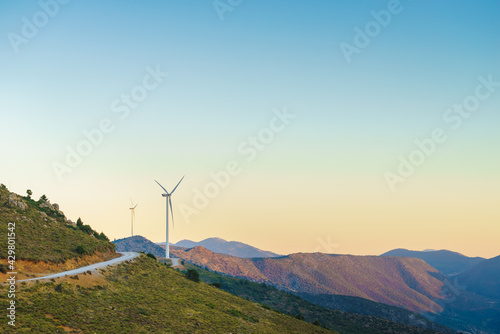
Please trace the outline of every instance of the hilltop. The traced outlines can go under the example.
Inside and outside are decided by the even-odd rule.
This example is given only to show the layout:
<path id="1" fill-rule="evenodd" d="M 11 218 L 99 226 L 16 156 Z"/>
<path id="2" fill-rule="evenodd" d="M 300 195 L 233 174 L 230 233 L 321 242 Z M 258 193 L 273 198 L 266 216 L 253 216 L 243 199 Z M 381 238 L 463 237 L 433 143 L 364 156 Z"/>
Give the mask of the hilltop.
<path id="1" fill-rule="evenodd" d="M 16 239 L 15 249 L 16 261 L 16 267 L 21 271 L 19 278 L 23 278 L 31 275 L 56 271 L 61 271 L 105 260 L 117 256 L 114 251 L 114 246 L 103 233 L 99 233 L 93 230 L 89 225 L 85 225 L 80 219 L 75 223 L 68 219 L 56 204 L 52 204 L 44 194 L 37 202 L 28 195 L 24 197 L 11 192 L 3 185 L 0 185 L 0 234 L 6 236 L 8 232 L 14 232 Z M 7 238 L 0 238 L 0 264 L 5 265 L 7 261 Z"/>
<path id="2" fill-rule="evenodd" d="M 244 243 L 236 241 L 227 241 L 223 239 L 219 238 L 208 238 L 198 242 L 196 242 L 189 240 L 182 240 L 172 246 L 175 246 L 185 248 L 193 248 L 198 246 L 202 246 L 207 249 L 213 252 L 223 254 L 244 258 L 274 257 L 278 257 L 282 255 L 280 255 L 269 251 L 265 251 Z M 165 248 L 165 243 L 159 243 L 159 245 Z"/>
<path id="3" fill-rule="evenodd" d="M 133 251 L 137 252 L 150 253 L 158 257 L 165 257 L 165 249 L 159 246 L 147 239 L 141 236 L 137 236 L 129 237 L 124 238 L 113 241 L 116 246 L 116 251 L 121 252 L 128 252 Z"/>
<path id="4" fill-rule="evenodd" d="M 53 333 L 66 331 L 92 333 L 240 333 L 332 333 L 331 331 L 274 311 L 260 305 L 235 296 L 204 283 L 195 283 L 180 273 L 144 255 L 133 261 L 121 264 L 96 274 L 81 274 L 75 277 L 62 278 L 47 282 L 21 284 L 18 294 L 18 313 L 17 330 L 37 329 L 37 333 Z M 0 324 L 0 331 L 8 333 L 7 322 L 3 320 Z M 1 286 L 0 297 L 3 301 L 6 297 L 6 287 Z"/>
<path id="5" fill-rule="evenodd" d="M 320 253 L 299 253 L 277 258 L 245 259 L 214 253 L 200 246 L 187 250 L 171 250 L 175 255 L 192 263 L 211 270 L 232 276 L 272 285 L 287 291 L 317 295 L 324 294 L 335 294 L 358 297 L 403 308 L 416 312 L 433 312 L 441 310 L 441 306 L 435 302 L 443 298 L 440 294 L 444 283 L 439 279 L 440 275 L 437 270 L 421 259 L 394 257 L 331 255 Z"/>

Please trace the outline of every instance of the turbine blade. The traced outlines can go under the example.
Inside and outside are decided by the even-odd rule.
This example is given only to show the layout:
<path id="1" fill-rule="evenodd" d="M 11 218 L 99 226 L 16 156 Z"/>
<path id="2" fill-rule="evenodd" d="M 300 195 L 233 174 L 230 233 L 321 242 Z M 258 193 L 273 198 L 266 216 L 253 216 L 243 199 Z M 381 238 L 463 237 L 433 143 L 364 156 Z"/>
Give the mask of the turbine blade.
<path id="1" fill-rule="evenodd" d="M 157 181 L 155 180 L 156 183 L 164 190 L 167 195 L 169 194 L 167 190 Z"/>
<path id="2" fill-rule="evenodd" d="M 134 209 L 139 205 L 137 204 L 132 208 Z"/>
<path id="3" fill-rule="evenodd" d="M 174 229 L 175 229 L 174 221 L 173 210 L 170 196 L 169 198 L 169 202 L 170 208 L 172 219 L 173 230 Z"/>
<path id="4" fill-rule="evenodd" d="M 132 208 L 134 205 L 131 197 L 130 199 Z"/>
<path id="5" fill-rule="evenodd" d="M 173 194 L 173 193 L 177 188 L 184 178 L 186 176 L 183 176 L 179 182 L 172 191 L 171 194 Z"/>

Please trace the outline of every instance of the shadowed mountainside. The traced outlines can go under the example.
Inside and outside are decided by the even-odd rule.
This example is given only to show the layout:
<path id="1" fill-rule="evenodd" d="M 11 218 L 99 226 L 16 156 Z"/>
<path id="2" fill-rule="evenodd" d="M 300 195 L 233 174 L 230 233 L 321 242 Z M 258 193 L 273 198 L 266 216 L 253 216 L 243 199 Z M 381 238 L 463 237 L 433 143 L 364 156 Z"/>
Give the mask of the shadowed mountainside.
<path id="1" fill-rule="evenodd" d="M 500 300 L 500 256 L 481 262 L 481 263 L 469 270 L 458 275 L 458 279 L 461 285 L 465 286 L 467 290 L 489 298 Z"/>
<path id="2" fill-rule="evenodd" d="M 405 249 L 395 249 L 380 255 L 383 256 L 388 256 L 409 257 L 418 258 L 423 260 L 443 274 L 446 275 L 450 275 L 460 273 L 472 268 L 485 260 L 484 258 L 478 257 L 468 257 L 456 252 L 454 252 L 447 250 L 413 251 Z"/>
<path id="3" fill-rule="evenodd" d="M 218 284 L 221 289 L 244 298 L 270 307 L 286 314 L 296 315 L 300 314 L 309 322 L 317 321 L 342 334 L 375 334 L 404 333 L 408 334 L 455 333 L 455 331 L 432 322 L 417 314 L 397 307 L 370 301 L 360 298 L 335 295 L 319 296 L 326 299 L 325 303 L 328 307 L 319 306 L 321 303 L 311 302 L 296 295 L 265 284 L 257 283 L 242 279 L 227 276 L 206 270 L 185 262 L 182 271 L 186 271 L 191 268 L 195 268 L 200 274 L 200 280 L 210 284 Z"/>

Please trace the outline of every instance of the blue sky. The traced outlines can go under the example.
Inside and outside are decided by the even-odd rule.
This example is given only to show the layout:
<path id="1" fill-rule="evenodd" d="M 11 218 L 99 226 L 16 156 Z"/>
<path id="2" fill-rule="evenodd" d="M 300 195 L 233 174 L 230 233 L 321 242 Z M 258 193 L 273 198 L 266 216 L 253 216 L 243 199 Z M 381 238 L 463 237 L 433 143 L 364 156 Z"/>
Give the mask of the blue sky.
<path id="1" fill-rule="evenodd" d="M 31 21 L 48 1 L 4 1 L 0 2 L 0 46 L 2 154 L 5 160 L 0 168 L 0 182 L 11 185 L 11 190 L 21 193 L 30 187 L 38 197 L 44 192 L 76 218 L 81 215 L 92 225 L 113 237 L 126 237 L 129 196 L 151 205 L 142 214 L 144 236 L 160 242 L 162 207 L 156 200 L 155 184 L 145 184 L 155 177 L 172 183 L 186 173 L 185 193 L 179 193 L 179 202 L 191 203 L 192 189 L 203 187 L 210 171 L 218 170 L 237 155 L 238 144 L 267 125 L 275 108 L 287 107 L 297 117 L 259 156 L 213 204 L 220 210 L 207 210 L 197 218 L 203 228 L 179 230 L 176 239 L 218 236 L 237 239 L 279 252 L 313 251 L 320 235 L 337 235 L 345 253 L 376 253 L 393 246 L 403 247 L 397 234 L 380 245 L 361 246 L 352 241 L 357 228 L 369 218 L 333 214 L 336 224 L 323 217 L 331 217 L 330 204 L 323 204 L 324 198 L 348 200 L 343 207 L 372 205 L 373 200 L 392 196 L 418 210 L 405 195 L 423 196 L 424 183 L 450 178 L 449 184 L 437 188 L 438 197 L 456 196 L 456 188 L 470 189 L 485 180 L 485 186 L 477 190 L 482 203 L 492 203 L 487 212 L 497 203 L 489 187 L 499 182 L 498 133 L 500 91 L 492 94 L 458 131 L 448 132 L 450 138 L 395 195 L 388 195 L 383 173 L 397 166 L 399 155 L 406 155 L 414 149 L 414 139 L 427 137 L 435 127 L 444 127 L 442 114 L 474 92 L 480 75 L 500 81 L 500 40 L 499 3 L 495 1 L 400 1 L 401 13 L 392 15 L 391 20 L 349 64 L 341 53 L 340 42 L 354 44 L 355 27 L 363 28 L 373 19 L 371 11 L 387 10 L 389 1 L 243 1 L 220 19 L 211 1 L 74 1 L 61 5 L 57 13 L 16 53 L 9 40 L 9 34 L 22 35 L 23 17 Z M 307 190 L 307 201 L 301 202 L 305 211 L 313 211 L 311 227 L 306 233 L 285 206 L 263 203 L 267 226 L 283 226 L 276 220 L 291 221 L 295 231 L 278 243 L 252 238 L 243 227 L 225 228 L 255 205 L 243 200 L 263 187 L 277 202 L 295 203 L 294 193 L 282 194 L 283 183 Z M 110 118 L 117 127 L 60 183 L 52 168 L 53 161 L 64 162 L 67 146 L 76 147 L 84 138 L 81 131 L 95 128 L 103 118 Z M 170 75 L 123 121 L 111 110 L 111 103 L 141 84 L 148 68 L 158 67 Z M 380 203 L 379 231 L 395 231 L 382 221 L 398 221 L 402 217 L 390 216 L 393 203 Z M 420 239 L 404 242 L 416 248 L 436 248 L 439 238 L 427 244 Z M 436 212 L 437 220 L 463 215 L 459 212 Z M 478 253 L 492 255 L 499 249 L 485 245 Z M 336 225 L 339 221 L 354 227 L 340 233 Z M 485 230 L 496 217 L 489 215 L 481 229 Z M 466 244 L 459 238 L 442 248 Z M 473 254 L 474 244 L 461 250 Z M 230 215 L 227 206 L 241 208 Z"/>

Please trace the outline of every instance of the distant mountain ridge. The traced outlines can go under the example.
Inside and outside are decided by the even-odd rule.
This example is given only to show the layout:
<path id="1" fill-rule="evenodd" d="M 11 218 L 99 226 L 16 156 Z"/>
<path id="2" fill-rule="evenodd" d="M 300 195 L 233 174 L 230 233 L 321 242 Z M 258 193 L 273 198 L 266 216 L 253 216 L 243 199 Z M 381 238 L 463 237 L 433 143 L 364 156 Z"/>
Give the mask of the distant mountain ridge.
<path id="1" fill-rule="evenodd" d="M 165 250 L 161 247 L 157 245 L 149 240 L 141 236 L 138 235 L 130 237 L 124 238 L 113 241 L 116 246 L 116 252 L 128 252 L 132 251 L 139 252 L 150 253 L 158 257 L 165 258 Z"/>
<path id="2" fill-rule="evenodd" d="M 400 307 L 416 312 L 428 311 L 433 312 L 442 308 L 435 302 L 443 298 L 439 295 L 444 284 L 439 278 L 438 271 L 422 260 L 413 258 L 339 255 L 331 255 L 320 253 L 299 253 L 277 258 L 262 258 L 246 259 L 212 252 L 201 246 L 186 250 L 171 250 L 175 255 L 192 263 L 228 275 L 273 285 L 281 289 L 297 293 L 318 294 L 337 294 L 363 298 L 378 302 Z"/>
<path id="3" fill-rule="evenodd" d="M 215 253 L 217 253 L 235 256 L 242 258 L 257 258 L 278 257 L 282 255 L 280 255 L 269 251 L 265 251 L 241 242 L 233 241 L 227 241 L 223 239 L 219 238 L 208 238 L 199 242 L 195 242 L 190 240 L 182 240 L 172 246 L 187 248 L 193 248 L 198 246 L 202 246 L 207 249 Z M 165 243 L 160 243 L 164 247 Z"/>
<path id="4" fill-rule="evenodd" d="M 423 260 L 443 274 L 446 275 L 451 275 L 460 273 L 470 269 L 486 260 L 480 257 L 468 257 L 459 253 L 447 250 L 433 250 L 415 251 L 404 249 L 394 249 L 379 256 L 386 256 L 409 257 L 417 258 Z"/>
<path id="5" fill-rule="evenodd" d="M 482 262 L 476 266 L 458 275 L 458 280 L 467 290 L 489 298 L 500 300 L 500 255 L 491 259 Z"/>

